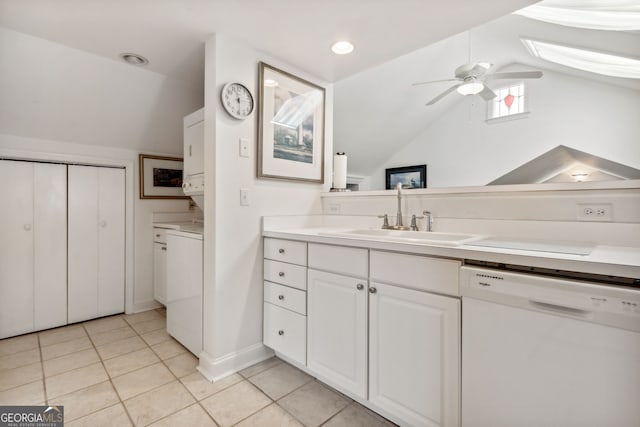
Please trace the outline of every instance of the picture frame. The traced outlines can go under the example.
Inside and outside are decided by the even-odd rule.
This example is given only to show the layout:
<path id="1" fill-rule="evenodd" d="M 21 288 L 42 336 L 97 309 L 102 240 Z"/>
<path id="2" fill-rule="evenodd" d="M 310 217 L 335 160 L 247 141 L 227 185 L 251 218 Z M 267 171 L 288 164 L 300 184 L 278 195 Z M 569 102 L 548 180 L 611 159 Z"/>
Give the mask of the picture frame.
<path id="1" fill-rule="evenodd" d="M 183 158 L 139 154 L 139 183 L 140 199 L 189 199 L 182 191 L 183 169 Z"/>
<path id="2" fill-rule="evenodd" d="M 402 183 L 402 189 L 427 188 L 427 164 L 423 165 L 419 165 L 393 168 L 386 168 L 385 173 L 386 189 L 395 189 L 398 183 Z"/>
<path id="3" fill-rule="evenodd" d="M 258 136 L 258 155 L 257 174 L 258 178 L 268 178 L 319 183 L 324 183 L 325 88 L 262 62 L 259 66 Z"/>

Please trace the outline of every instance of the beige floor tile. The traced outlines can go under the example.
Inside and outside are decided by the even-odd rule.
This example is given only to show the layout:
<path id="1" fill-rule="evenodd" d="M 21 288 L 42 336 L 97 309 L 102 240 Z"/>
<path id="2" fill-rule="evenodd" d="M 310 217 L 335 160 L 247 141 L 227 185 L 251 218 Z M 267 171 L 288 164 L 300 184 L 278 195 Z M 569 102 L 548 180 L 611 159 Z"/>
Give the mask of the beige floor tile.
<path id="1" fill-rule="evenodd" d="M 86 333 L 82 325 L 70 325 L 44 331 L 39 333 L 40 345 L 43 347 L 68 341 L 79 338 L 86 337 Z"/>
<path id="2" fill-rule="evenodd" d="M 235 425 L 238 427 L 263 427 L 267 426 L 290 427 L 302 427 L 304 426 L 293 417 L 276 404 L 274 403 L 261 410 L 248 418 Z"/>
<path id="3" fill-rule="evenodd" d="M 235 374 L 228 376 L 213 383 L 205 378 L 202 374 L 196 372 L 182 378 L 181 381 L 194 396 L 199 400 L 203 399 L 221 391 L 243 380 L 241 376 Z"/>
<path id="4" fill-rule="evenodd" d="M 153 390 L 125 401 L 124 403 L 133 421 L 136 426 L 144 426 L 149 424 L 186 407 L 196 402 L 181 383 L 176 380 Z"/>
<path id="5" fill-rule="evenodd" d="M 150 332 L 161 329 L 166 329 L 166 320 L 164 317 L 160 317 L 160 318 L 142 322 L 132 324 L 131 326 L 138 334 L 142 334 Z"/>
<path id="6" fill-rule="evenodd" d="M 122 404 L 117 404 L 73 421 L 65 424 L 68 427 L 119 427 L 130 426 L 132 425 L 128 417 Z"/>
<path id="7" fill-rule="evenodd" d="M 312 380 L 312 377 L 286 363 L 282 363 L 270 369 L 264 371 L 248 379 L 272 399 L 277 400 Z"/>
<path id="8" fill-rule="evenodd" d="M 121 399 L 125 400 L 158 387 L 176 379 L 167 368 L 160 362 L 112 379 L 112 381 Z"/>
<path id="9" fill-rule="evenodd" d="M 103 332 L 128 326 L 128 325 L 124 320 L 121 315 L 116 315 L 93 320 L 86 322 L 83 324 L 89 335 L 92 335 Z"/>
<path id="10" fill-rule="evenodd" d="M 42 378 L 42 366 L 40 362 L 8 370 L 5 370 L 0 373 L 0 391 L 4 391 L 12 388 L 31 383 Z"/>
<path id="11" fill-rule="evenodd" d="M 139 350 L 104 361 L 105 367 L 110 377 L 116 377 L 141 368 L 151 365 L 160 361 L 158 357 L 148 348 L 144 348 Z"/>
<path id="12" fill-rule="evenodd" d="M 323 427 L 387 427 L 396 426 L 394 424 L 359 404 L 354 402 L 323 425 Z"/>
<path id="13" fill-rule="evenodd" d="M 142 322 L 159 319 L 164 319 L 164 316 L 153 310 L 146 311 L 129 315 L 124 315 L 124 319 L 131 325 Z"/>
<path id="14" fill-rule="evenodd" d="M 7 338 L 0 340 L 0 356 L 4 356 L 36 348 L 38 348 L 38 336 L 36 332 L 32 334 L 24 335 L 11 338 Z"/>
<path id="15" fill-rule="evenodd" d="M 164 362 L 173 373 L 176 377 L 180 378 L 198 371 L 196 369 L 198 364 L 198 360 L 192 353 L 186 352 L 172 358 L 166 359 Z"/>
<path id="16" fill-rule="evenodd" d="M 63 395 L 49 400 L 49 404 L 55 405 L 64 406 L 64 416 L 66 422 L 76 419 L 97 411 L 119 403 L 120 401 L 109 380 L 65 395 Z"/>
<path id="17" fill-rule="evenodd" d="M 47 378 L 45 378 L 47 397 L 49 401 L 55 398 L 99 383 L 108 380 L 108 376 L 101 363 L 97 363 L 90 365 Z"/>
<path id="18" fill-rule="evenodd" d="M 215 423 L 199 404 L 194 404 L 186 408 L 169 416 L 151 424 L 154 427 L 173 427 L 177 426 L 210 427 L 216 427 Z"/>
<path id="19" fill-rule="evenodd" d="M 230 426 L 249 416 L 272 403 L 271 400 L 252 385 L 246 381 L 242 381 L 220 392 L 201 401 L 202 405 L 213 418 L 219 426 Z"/>
<path id="20" fill-rule="evenodd" d="M 36 405 L 45 400 L 43 381 L 39 380 L 34 382 L 20 386 L 4 391 L 0 392 L 0 405 Z"/>
<path id="21" fill-rule="evenodd" d="M 319 426 L 348 405 L 350 401 L 341 395 L 327 388 L 316 381 L 308 383 L 297 390 L 278 401 L 279 405 L 307 426 Z"/>
<path id="22" fill-rule="evenodd" d="M 88 349 L 77 352 L 56 358 L 47 360 L 43 362 L 45 377 L 49 377 L 52 376 L 75 369 L 93 364 L 100 361 L 100 359 L 94 348 L 88 348 Z"/>
<path id="23" fill-rule="evenodd" d="M 283 363 L 281 360 L 275 357 L 270 358 L 244 369 L 239 372 L 243 377 L 248 378 L 259 373 Z"/>
<path id="24" fill-rule="evenodd" d="M 97 346 L 96 348 L 101 358 L 105 360 L 148 347 L 138 336 L 132 336 L 134 337 L 127 338 L 109 343 L 101 346 Z"/>
<path id="25" fill-rule="evenodd" d="M 35 363 L 40 361 L 40 350 L 37 348 L 29 350 L 0 357 L 0 375 L 3 370 L 11 369 Z"/>
<path id="26" fill-rule="evenodd" d="M 166 341 L 174 339 L 166 332 L 165 328 L 141 335 L 142 339 L 150 346 Z"/>
<path id="27" fill-rule="evenodd" d="M 54 344 L 41 348 L 42 356 L 42 360 L 48 360 L 91 348 L 92 348 L 92 343 L 86 335 L 84 336 L 56 344 Z"/>
<path id="28" fill-rule="evenodd" d="M 124 327 L 101 332 L 95 333 L 91 335 L 91 339 L 95 346 L 99 346 L 134 336 L 137 334 L 129 325 Z"/>
<path id="29" fill-rule="evenodd" d="M 154 352 L 163 360 L 174 357 L 180 354 L 184 353 L 188 351 L 183 346 L 173 339 L 162 342 L 158 344 L 151 346 Z"/>

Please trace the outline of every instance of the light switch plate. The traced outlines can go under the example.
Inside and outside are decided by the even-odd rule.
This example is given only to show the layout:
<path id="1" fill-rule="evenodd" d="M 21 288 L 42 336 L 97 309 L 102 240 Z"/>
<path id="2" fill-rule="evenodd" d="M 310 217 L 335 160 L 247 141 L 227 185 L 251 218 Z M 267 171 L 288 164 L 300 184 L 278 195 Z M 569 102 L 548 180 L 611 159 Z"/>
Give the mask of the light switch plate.
<path id="1" fill-rule="evenodd" d="M 240 157 L 249 157 L 249 140 L 246 138 L 240 138 L 239 141 L 239 153 Z"/>
<path id="2" fill-rule="evenodd" d="M 243 206 L 249 206 L 249 190 L 247 189 L 240 189 L 240 205 Z"/>

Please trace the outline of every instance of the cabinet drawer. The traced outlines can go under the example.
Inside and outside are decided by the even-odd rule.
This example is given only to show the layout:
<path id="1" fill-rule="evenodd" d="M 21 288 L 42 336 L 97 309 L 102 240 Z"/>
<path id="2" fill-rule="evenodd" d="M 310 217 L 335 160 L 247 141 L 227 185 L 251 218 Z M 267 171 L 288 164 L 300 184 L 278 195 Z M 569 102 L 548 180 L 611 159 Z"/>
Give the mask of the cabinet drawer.
<path id="1" fill-rule="evenodd" d="M 307 288 L 306 279 L 306 267 L 265 259 L 264 262 L 264 279 L 268 281 L 285 285 L 304 290 Z"/>
<path id="2" fill-rule="evenodd" d="M 307 242 L 302 242 L 268 238 L 264 238 L 264 257 L 269 259 L 305 266 L 307 265 Z"/>
<path id="3" fill-rule="evenodd" d="M 166 243 L 166 229 L 162 228 L 154 227 L 153 230 L 153 241 L 155 242 L 162 243 Z"/>
<path id="4" fill-rule="evenodd" d="M 306 292 L 301 290 L 288 287 L 265 281 L 264 284 L 264 301 L 296 312 L 303 315 L 306 315 Z"/>
<path id="5" fill-rule="evenodd" d="M 370 281 L 379 282 L 404 286 L 416 289 L 436 292 L 449 295 L 459 296 L 459 269 L 461 265 L 459 261 L 395 253 L 376 251 L 372 250 L 370 254 Z"/>
<path id="6" fill-rule="evenodd" d="M 287 357 L 303 365 L 306 365 L 306 317 L 301 315 L 265 302 L 264 305 L 264 327 L 263 334 L 264 344 L 269 347 Z"/>
<path id="7" fill-rule="evenodd" d="M 314 244 L 310 243 L 308 248 L 309 258 L 309 267 L 324 271 L 342 274 L 355 277 L 368 278 L 368 249 L 354 248 L 321 244 Z"/>

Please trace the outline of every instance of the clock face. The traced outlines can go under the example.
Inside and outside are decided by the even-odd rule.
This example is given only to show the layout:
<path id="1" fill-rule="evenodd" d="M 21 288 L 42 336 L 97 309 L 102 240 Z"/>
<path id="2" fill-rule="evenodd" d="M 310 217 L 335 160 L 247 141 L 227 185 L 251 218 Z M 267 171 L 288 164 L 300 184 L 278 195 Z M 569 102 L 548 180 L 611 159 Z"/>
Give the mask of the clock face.
<path id="1" fill-rule="evenodd" d="M 254 101 L 251 92 L 243 85 L 239 83 L 231 82 L 224 85 L 221 92 L 221 100 L 223 107 L 231 117 L 238 119 L 245 119 L 251 114 L 254 108 Z"/>

